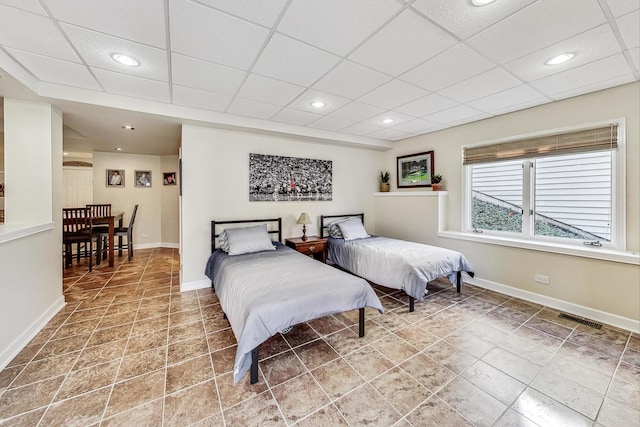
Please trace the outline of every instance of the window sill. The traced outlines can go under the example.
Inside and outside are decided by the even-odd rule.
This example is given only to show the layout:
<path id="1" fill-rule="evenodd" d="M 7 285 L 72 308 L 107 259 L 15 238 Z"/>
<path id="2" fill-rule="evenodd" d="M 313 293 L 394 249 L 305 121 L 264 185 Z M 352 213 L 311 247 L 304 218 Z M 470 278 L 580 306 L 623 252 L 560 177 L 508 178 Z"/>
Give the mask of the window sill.
<path id="1" fill-rule="evenodd" d="M 33 225 L 17 224 L 4 224 L 0 225 L 0 245 L 11 241 L 21 239 L 28 236 L 49 230 L 54 228 L 54 222 L 47 222 Z"/>
<path id="2" fill-rule="evenodd" d="M 537 242 L 506 237 L 454 231 L 440 231 L 437 235 L 440 237 L 484 243 L 552 253 L 575 256 L 629 264 L 640 265 L 640 253 L 632 252 L 621 251 L 603 248 L 584 247 L 578 247 L 571 245 L 563 245 L 555 243 Z"/>
<path id="3" fill-rule="evenodd" d="M 443 191 L 401 191 L 379 192 L 375 192 L 373 197 L 432 197 L 447 196 L 449 192 L 445 190 Z"/>

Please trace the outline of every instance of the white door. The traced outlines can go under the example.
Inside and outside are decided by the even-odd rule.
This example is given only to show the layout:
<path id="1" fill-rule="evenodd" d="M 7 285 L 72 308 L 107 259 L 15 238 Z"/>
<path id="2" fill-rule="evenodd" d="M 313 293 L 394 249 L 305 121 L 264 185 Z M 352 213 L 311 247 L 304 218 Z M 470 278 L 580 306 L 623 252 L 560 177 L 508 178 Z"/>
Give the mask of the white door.
<path id="1" fill-rule="evenodd" d="M 93 203 L 93 172 L 92 168 L 84 167 L 63 167 L 63 174 L 64 200 L 64 207 L 81 207 Z"/>

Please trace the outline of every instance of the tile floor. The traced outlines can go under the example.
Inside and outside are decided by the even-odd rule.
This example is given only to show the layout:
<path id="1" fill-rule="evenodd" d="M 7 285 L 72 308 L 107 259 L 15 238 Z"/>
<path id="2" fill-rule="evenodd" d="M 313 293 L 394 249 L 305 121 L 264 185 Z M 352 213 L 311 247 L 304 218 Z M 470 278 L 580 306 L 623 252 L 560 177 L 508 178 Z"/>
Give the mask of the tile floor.
<path id="1" fill-rule="evenodd" d="M 400 293 L 378 288 L 386 313 L 367 312 L 367 335 L 363 340 L 357 337 L 357 311 L 319 319 L 297 327 L 286 336 L 277 335 L 261 346 L 260 382 L 251 386 L 247 379 L 234 387 L 231 374 L 236 342 L 211 289 L 179 293 L 177 251 L 171 249 L 137 250 L 133 263 L 124 261 L 110 269 L 104 263 L 89 274 L 84 265 L 65 271 L 64 290 L 68 303 L 0 374 L 0 425 L 18 426 L 190 426 L 278 426 L 283 425 L 316 426 L 624 426 L 640 425 L 640 336 L 605 325 L 600 331 L 559 318 L 553 310 L 466 284 L 459 295 L 444 281 L 429 283 L 430 295 L 426 302 L 416 304 L 416 312 L 408 314 L 406 298 Z"/>

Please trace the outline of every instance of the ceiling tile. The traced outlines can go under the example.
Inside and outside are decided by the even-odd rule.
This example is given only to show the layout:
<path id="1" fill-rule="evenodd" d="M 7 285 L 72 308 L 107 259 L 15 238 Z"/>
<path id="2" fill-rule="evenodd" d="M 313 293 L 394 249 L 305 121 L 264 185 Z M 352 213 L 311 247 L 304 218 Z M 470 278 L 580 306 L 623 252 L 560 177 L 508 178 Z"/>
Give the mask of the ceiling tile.
<path id="1" fill-rule="evenodd" d="M 534 101 L 548 102 L 550 100 L 537 91 L 526 85 L 522 85 L 485 97 L 481 98 L 475 101 L 469 102 L 468 105 L 479 110 L 486 112 L 494 112 L 498 110 L 503 110 L 508 107 L 517 106 L 523 104 L 527 104 Z"/>
<path id="2" fill-rule="evenodd" d="M 423 117 L 423 119 L 440 124 L 447 124 L 475 117 L 485 116 L 485 113 L 465 105 L 458 105 L 458 106 L 432 114 Z"/>
<path id="3" fill-rule="evenodd" d="M 406 10 L 397 17 L 355 51 L 349 58 L 354 61 L 390 75 L 397 76 L 405 72 L 426 60 L 434 56 L 455 44 L 457 40 L 435 25 L 429 22 L 410 10 Z"/>
<path id="4" fill-rule="evenodd" d="M 462 39 L 465 39 L 474 34 L 496 23 L 523 8 L 535 2 L 537 0 L 520 0 L 500 1 L 480 7 L 473 6 L 470 0 L 417 0 L 411 5 L 417 10 L 423 13 L 434 21 Z"/>
<path id="5" fill-rule="evenodd" d="M 426 90 L 400 80 L 395 79 L 387 83 L 359 98 L 358 101 L 388 109 L 392 109 L 400 105 L 405 104 L 428 94 Z"/>
<path id="6" fill-rule="evenodd" d="M 351 99 L 355 99 L 376 88 L 391 79 L 391 77 L 352 62 L 345 60 L 333 69 L 313 86 L 316 89 L 343 96 Z"/>
<path id="7" fill-rule="evenodd" d="M 437 92 L 441 95 L 462 102 L 466 102 L 520 85 L 522 82 L 500 68 L 496 68 L 482 74 Z"/>
<path id="8" fill-rule="evenodd" d="M 340 61 L 339 57 L 328 53 L 285 36 L 274 34 L 255 65 L 253 71 L 263 75 L 305 86 L 311 85 Z"/>
<path id="9" fill-rule="evenodd" d="M 282 107 L 270 104 L 236 97 L 226 111 L 231 114 L 233 114 L 264 119 L 269 119 L 281 109 Z"/>
<path id="10" fill-rule="evenodd" d="M 625 81 L 629 77 L 634 80 L 628 64 L 621 53 L 610 57 L 606 58 L 550 76 L 529 84 L 539 90 L 544 94 L 555 99 L 560 99 L 565 96 L 565 93 L 570 93 L 572 97 L 577 94 L 592 91 L 594 86 L 601 89 L 615 85 Z"/>
<path id="11" fill-rule="evenodd" d="M 400 3 L 387 1 L 355 0 L 327 0 L 312 2 L 305 0 L 293 0 L 277 28 L 278 32 L 286 34 L 292 37 L 329 51 L 341 56 L 345 56 L 372 34 L 397 12 L 401 7 Z"/>
<path id="12" fill-rule="evenodd" d="M 55 25 L 47 18 L 6 6 L 0 5 L 0 45 L 55 58 L 80 63 L 81 61 Z"/>
<path id="13" fill-rule="evenodd" d="M 328 116 L 324 116 L 319 119 L 313 122 L 308 125 L 310 127 L 324 129 L 333 131 L 337 131 L 352 125 L 355 123 L 352 121 L 336 117 Z"/>
<path id="14" fill-rule="evenodd" d="M 38 79 L 43 81 L 95 90 L 102 91 L 102 88 L 84 65 L 20 51 L 8 48 L 7 51 Z"/>
<path id="15" fill-rule="evenodd" d="M 439 126 L 441 126 L 436 123 L 421 119 L 414 119 L 404 122 L 392 128 L 403 132 L 418 134 L 424 133 Z"/>
<path id="16" fill-rule="evenodd" d="M 635 67 L 636 72 L 640 69 L 640 48 L 635 48 L 628 51 L 631 57 Z"/>
<path id="17" fill-rule="evenodd" d="M 526 82 L 535 80 L 609 56 L 619 52 L 619 45 L 609 25 L 605 24 L 581 34 L 558 43 L 504 65 L 504 68 L 510 71 Z M 545 65 L 547 60 L 561 54 L 570 52 L 576 55 L 571 61 L 554 66 Z"/>
<path id="18" fill-rule="evenodd" d="M 626 45 L 628 49 L 633 48 L 640 46 L 640 11 L 636 11 L 620 17 L 616 20 Z"/>
<path id="19" fill-rule="evenodd" d="M 364 121 L 362 123 L 368 123 L 382 128 L 386 128 L 395 127 L 400 124 L 414 119 L 414 117 L 401 114 L 397 112 L 393 111 L 388 111 L 378 115 Z M 388 124 L 382 121 L 386 119 L 393 119 L 393 122 Z"/>
<path id="20" fill-rule="evenodd" d="M 46 0 L 46 4 L 55 18 L 59 21 L 91 29 L 141 43 L 165 49 L 167 45 L 165 27 L 165 18 L 164 3 L 156 0 L 93 0 L 89 1 L 83 0 Z"/>
<path id="21" fill-rule="evenodd" d="M 106 92 L 130 97 L 163 102 L 169 102 L 169 87 L 167 83 L 127 75 L 100 69 L 92 68 L 92 71 Z"/>
<path id="22" fill-rule="evenodd" d="M 413 136 L 412 134 L 400 131 L 396 129 L 392 128 L 382 129 L 366 135 L 369 137 L 380 139 L 397 140 L 404 139 Z"/>
<path id="23" fill-rule="evenodd" d="M 46 15 L 46 13 L 38 2 L 38 0 L 0 0 L 0 4 L 11 6 L 30 12 L 42 15 Z"/>
<path id="24" fill-rule="evenodd" d="M 368 119 L 378 114 L 384 113 L 385 109 L 355 101 L 329 114 L 332 116 L 341 118 L 357 122 Z"/>
<path id="25" fill-rule="evenodd" d="M 614 17 L 617 17 L 638 9 L 640 8 L 640 2 L 637 0 L 606 0 Z"/>
<path id="26" fill-rule="evenodd" d="M 195 0 L 200 3 L 228 13 L 237 17 L 271 28 L 280 14 L 284 5 L 286 4 L 287 0 L 270 0 L 266 2 L 263 0 Z"/>
<path id="27" fill-rule="evenodd" d="M 448 50 L 418 66 L 404 74 L 400 78 L 431 91 L 437 91 L 471 77 L 496 67 L 492 62 L 481 56 L 462 44 L 457 44 Z"/>
<path id="28" fill-rule="evenodd" d="M 187 87 L 176 85 L 172 85 L 173 100 L 173 104 L 213 111 L 224 112 L 229 105 L 233 97 L 227 95 L 199 90 Z"/>
<path id="29" fill-rule="evenodd" d="M 62 29 L 67 35 L 77 50 L 89 66 L 155 80 L 168 81 L 168 68 L 166 51 L 153 47 L 112 36 L 92 31 L 76 26 L 65 24 L 61 24 Z M 111 58 L 112 53 L 126 54 L 135 58 L 141 63 L 136 67 L 128 67 L 118 63 Z"/>
<path id="30" fill-rule="evenodd" d="M 297 109 L 319 114 L 326 115 L 350 102 L 349 99 L 327 94 L 316 90 L 310 89 L 305 92 L 296 99 L 290 106 Z M 315 101 L 321 101 L 325 103 L 325 106 L 321 108 L 317 108 L 310 105 Z"/>
<path id="31" fill-rule="evenodd" d="M 310 112 L 299 110 L 292 108 L 285 108 L 271 118 L 276 121 L 299 125 L 305 125 L 316 120 L 322 116 L 319 114 L 315 114 Z"/>
<path id="32" fill-rule="evenodd" d="M 468 43 L 479 52 L 501 64 L 512 61 L 604 23 L 606 20 L 597 0 L 538 0 L 537 2 L 468 39 Z"/>
<path id="33" fill-rule="evenodd" d="M 359 123 L 352 126 L 346 128 L 341 131 L 351 134 L 358 135 L 366 135 L 376 131 L 381 130 L 381 128 L 376 126 L 364 123 Z"/>
<path id="34" fill-rule="evenodd" d="M 177 54 L 172 54 L 172 82 L 175 84 L 221 94 L 232 95 L 236 93 L 243 81 L 246 75 L 245 71 L 240 70 Z"/>
<path id="35" fill-rule="evenodd" d="M 435 94 L 431 94 L 412 102 L 396 108 L 397 111 L 416 117 L 420 117 L 450 108 L 457 104 L 456 102 L 442 96 Z"/>
<path id="36" fill-rule="evenodd" d="M 288 104 L 304 91 L 303 87 L 262 76 L 254 74 L 250 74 L 237 95 L 244 98 L 276 105 L 283 106 Z"/>
<path id="37" fill-rule="evenodd" d="M 268 30 L 256 25 L 213 10 L 207 7 L 185 0 L 172 0 L 169 4 L 170 8 L 171 48 L 173 52 L 206 60 L 216 63 L 246 70 L 250 67 L 266 40 L 269 34 Z"/>

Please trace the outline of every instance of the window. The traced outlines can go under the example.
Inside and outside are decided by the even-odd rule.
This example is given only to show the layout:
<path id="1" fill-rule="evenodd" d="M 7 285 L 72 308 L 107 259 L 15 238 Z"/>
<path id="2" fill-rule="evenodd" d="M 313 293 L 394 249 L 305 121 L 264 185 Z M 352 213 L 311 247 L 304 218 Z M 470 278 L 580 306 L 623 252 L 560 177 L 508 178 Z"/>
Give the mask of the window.
<path id="1" fill-rule="evenodd" d="M 617 165 L 624 164 L 618 133 L 620 125 L 616 124 L 520 139 L 475 147 L 466 147 L 463 152 L 468 178 L 466 227 L 468 231 L 550 242 L 597 246 L 624 249 L 624 234 L 618 229 L 625 224 L 616 216 L 624 212 L 623 199 L 616 192 L 617 184 L 624 179 L 616 178 Z"/>

